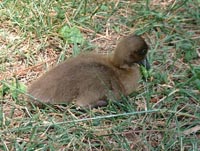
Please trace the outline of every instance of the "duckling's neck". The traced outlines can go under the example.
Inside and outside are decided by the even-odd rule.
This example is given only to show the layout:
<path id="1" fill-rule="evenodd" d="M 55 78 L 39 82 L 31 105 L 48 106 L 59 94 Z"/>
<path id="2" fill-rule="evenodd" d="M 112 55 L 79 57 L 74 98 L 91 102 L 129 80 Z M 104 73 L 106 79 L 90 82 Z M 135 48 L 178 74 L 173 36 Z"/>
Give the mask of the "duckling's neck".
<path id="1" fill-rule="evenodd" d="M 114 54 L 110 54 L 107 58 L 108 58 L 108 62 L 110 62 L 110 64 L 117 68 L 119 67 L 119 64 L 115 61 L 114 56 Z"/>
<path id="2" fill-rule="evenodd" d="M 118 58 L 120 57 L 115 54 L 117 53 L 114 53 L 109 56 L 109 60 L 111 63 L 113 65 L 118 68 L 120 68 L 122 66 L 122 62 L 120 58 Z"/>
<path id="3" fill-rule="evenodd" d="M 121 70 L 131 70 L 132 66 L 128 66 L 130 65 L 124 63 L 121 58 L 120 58 L 114 54 L 113 54 L 109 56 L 108 59 L 111 64 L 116 68 L 120 69 Z M 134 64 L 133 65 L 134 67 Z"/>

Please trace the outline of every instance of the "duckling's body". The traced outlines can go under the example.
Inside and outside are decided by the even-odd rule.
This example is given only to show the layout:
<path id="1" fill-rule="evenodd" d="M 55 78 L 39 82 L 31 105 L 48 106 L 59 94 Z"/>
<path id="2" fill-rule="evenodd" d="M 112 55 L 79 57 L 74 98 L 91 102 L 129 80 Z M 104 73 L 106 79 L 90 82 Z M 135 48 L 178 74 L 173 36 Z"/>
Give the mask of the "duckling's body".
<path id="1" fill-rule="evenodd" d="M 142 60 L 146 57 L 147 50 L 147 46 L 143 39 L 137 36 L 131 35 L 124 39 L 119 43 L 113 56 L 107 56 L 96 54 L 91 53 L 79 55 L 79 56 L 65 61 L 46 73 L 30 86 L 28 90 L 28 93 L 38 100 L 39 100 L 45 103 L 56 104 L 61 104 L 70 102 L 74 102 L 80 106 L 89 106 L 91 107 L 104 106 L 107 104 L 107 100 L 116 100 L 120 99 L 121 95 L 128 95 L 133 92 L 137 88 L 140 75 L 139 66 L 135 63 Z M 126 42 L 130 44 L 127 46 L 121 46 Z M 145 49 L 144 53 L 140 54 L 143 49 Z M 138 49 L 132 49 L 132 45 Z M 137 45 L 141 42 L 142 44 L 141 46 Z M 134 57 L 138 59 L 133 60 Z M 135 56 L 139 54 L 139 56 Z"/>

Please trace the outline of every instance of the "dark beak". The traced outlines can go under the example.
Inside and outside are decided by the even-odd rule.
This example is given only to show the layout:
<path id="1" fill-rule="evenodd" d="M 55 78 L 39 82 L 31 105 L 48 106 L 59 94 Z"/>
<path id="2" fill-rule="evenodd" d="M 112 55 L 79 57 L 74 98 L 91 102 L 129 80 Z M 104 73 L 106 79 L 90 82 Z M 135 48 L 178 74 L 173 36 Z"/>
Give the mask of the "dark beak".
<path id="1" fill-rule="evenodd" d="M 144 59 L 138 62 L 138 64 L 144 66 L 148 71 L 150 69 L 150 65 L 148 60 L 146 56 Z"/>

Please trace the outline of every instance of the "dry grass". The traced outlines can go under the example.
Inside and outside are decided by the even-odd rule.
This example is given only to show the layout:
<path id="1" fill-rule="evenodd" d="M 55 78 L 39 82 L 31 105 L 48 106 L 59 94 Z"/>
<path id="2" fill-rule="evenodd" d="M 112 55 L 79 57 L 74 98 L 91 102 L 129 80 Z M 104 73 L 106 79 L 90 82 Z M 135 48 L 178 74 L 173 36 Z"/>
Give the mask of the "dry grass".
<path id="1" fill-rule="evenodd" d="M 166 150 L 200 150 L 200 69 L 199 65 L 200 61 L 200 21 L 199 0 L 171 0 L 167 1 L 155 0 L 150 1 L 146 0 L 140 1 L 131 0 L 127 1 L 118 0 L 104 1 L 83 0 L 63 1 L 37 1 L 13 0 L 13 1 L 0 1 L 0 78 L 1 82 L 0 89 L 0 99 L 1 103 L 0 114 L 0 150 Z M 112 103 L 104 108 L 89 110 L 77 110 L 74 105 L 66 106 L 59 106 L 47 107 L 42 109 L 32 106 L 26 106 L 26 101 L 20 94 L 29 83 L 34 80 L 52 66 L 72 56 L 75 52 L 90 51 L 96 51 L 99 53 L 110 53 L 114 48 L 118 39 L 127 34 L 132 32 L 142 35 L 146 40 L 150 46 L 149 57 L 152 67 L 150 75 L 147 82 L 140 81 L 140 87 L 137 93 L 128 98 L 124 98 L 123 103 Z M 60 29 L 66 25 L 79 29 L 84 38 L 85 42 L 77 45 L 76 43 L 67 43 L 60 33 Z"/>

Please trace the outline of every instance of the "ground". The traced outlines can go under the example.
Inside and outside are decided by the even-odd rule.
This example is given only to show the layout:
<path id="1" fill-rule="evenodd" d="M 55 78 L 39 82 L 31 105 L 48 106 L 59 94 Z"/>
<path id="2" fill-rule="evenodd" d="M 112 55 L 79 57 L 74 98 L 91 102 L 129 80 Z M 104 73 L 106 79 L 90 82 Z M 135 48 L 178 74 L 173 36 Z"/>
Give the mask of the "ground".
<path id="1" fill-rule="evenodd" d="M 11 0 L 13 1 L 0 1 L 0 101 L 1 105 L 0 112 L 0 150 L 123 150 L 179 150 L 183 151 L 200 150 L 200 44 L 200 0 L 143 0 L 139 1 L 133 0 L 122 1 L 124 0 L 97 1 L 93 0 L 49 1 Z M 78 109 L 75 105 L 62 106 L 58 105 L 41 108 L 34 106 L 28 106 L 24 94 L 28 85 L 51 67 L 64 60 L 85 51 L 94 51 L 107 54 L 113 51 L 119 39 L 130 33 L 141 35 L 149 45 L 148 57 L 151 64 L 151 69 L 146 80 L 141 79 L 138 91 L 127 98 L 123 98 L 122 103 L 112 102 L 106 107 L 94 109 Z"/>

